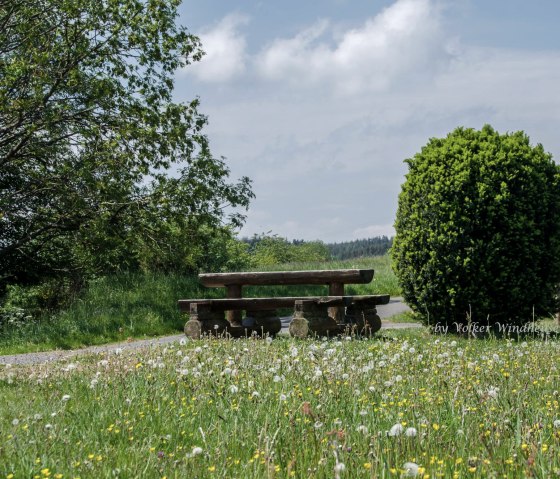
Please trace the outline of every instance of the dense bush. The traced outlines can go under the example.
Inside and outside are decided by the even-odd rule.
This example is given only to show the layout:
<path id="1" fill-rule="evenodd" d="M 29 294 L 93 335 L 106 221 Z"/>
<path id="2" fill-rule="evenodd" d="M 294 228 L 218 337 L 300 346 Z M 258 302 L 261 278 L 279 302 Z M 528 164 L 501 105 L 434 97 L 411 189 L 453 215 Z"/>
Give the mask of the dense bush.
<path id="1" fill-rule="evenodd" d="M 522 132 L 501 135 L 488 125 L 481 130 L 458 128 L 443 139 L 433 138 L 413 158 L 406 160 L 409 170 L 400 195 L 396 223 L 396 236 L 392 252 L 394 267 L 407 302 L 427 323 L 465 323 L 521 325 L 531 320 L 534 316 L 553 313 L 555 288 L 560 281 L 560 195 L 559 168 L 541 145 L 531 146 L 528 137 Z"/>
<path id="2" fill-rule="evenodd" d="M 295 240 L 291 242 L 284 238 L 276 236 L 257 235 L 250 239 L 244 239 L 243 242 L 247 244 L 250 255 L 250 265 L 254 268 L 265 268 L 276 265 L 281 264 L 301 262 L 318 262 L 330 260 L 330 254 L 326 245 L 320 241 L 312 241 L 308 242 L 301 240 Z"/>

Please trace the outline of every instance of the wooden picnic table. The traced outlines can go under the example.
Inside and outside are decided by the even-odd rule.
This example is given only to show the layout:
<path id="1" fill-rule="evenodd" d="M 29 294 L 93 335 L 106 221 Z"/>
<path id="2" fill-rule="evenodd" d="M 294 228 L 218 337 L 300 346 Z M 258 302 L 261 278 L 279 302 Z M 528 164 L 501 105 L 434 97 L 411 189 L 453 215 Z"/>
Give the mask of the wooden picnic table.
<path id="1" fill-rule="evenodd" d="M 200 282 L 206 287 L 225 287 L 227 298 L 243 298 L 243 286 L 257 285 L 261 286 L 272 285 L 328 285 L 328 296 L 344 296 L 344 284 L 366 284 L 372 281 L 374 274 L 374 269 L 340 269 L 338 270 L 317 270 L 295 271 L 263 272 L 204 273 L 199 275 Z M 232 326 L 240 325 L 242 312 L 238 310 L 227 311 L 227 318 Z M 344 314 L 340 306 L 334 306 L 331 312 L 338 320 L 342 319 Z"/>
<path id="2" fill-rule="evenodd" d="M 208 287 L 226 287 L 227 299 L 184 299 L 177 301 L 181 311 L 189 313 L 190 317 L 185 326 L 185 332 L 189 337 L 196 338 L 203 334 L 219 335 L 225 333 L 236 337 L 251 334 L 277 334 L 281 329 L 281 322 L 275 311 L 279 308 L 293 308 L 294 313 L 289 330 L 293 336 L 304 337 L 309 334 L 330 335 L 340 334 L 350 327 L 359 332 L 375 333 L 382 325 L 376 310 L 376 305 L 389 303 L 389 295 L 345 295 L 344 288 L 346 284 L 367 284 L 373 279 L 374 271 L 370 269 L 349 269 L 345 270 L 326 270 L 266 272 L 207 273 L 198 275 L 201 283 Z M 327 285 L 329 289 L 329 296 L 281 297 L 243 298 L 243 287 L 255 285 L 299 285 L 297 284 Z M 242 312 L 247 312 L 242 322 Z M 223 316 L 227 312 L 227 321 Z"/>

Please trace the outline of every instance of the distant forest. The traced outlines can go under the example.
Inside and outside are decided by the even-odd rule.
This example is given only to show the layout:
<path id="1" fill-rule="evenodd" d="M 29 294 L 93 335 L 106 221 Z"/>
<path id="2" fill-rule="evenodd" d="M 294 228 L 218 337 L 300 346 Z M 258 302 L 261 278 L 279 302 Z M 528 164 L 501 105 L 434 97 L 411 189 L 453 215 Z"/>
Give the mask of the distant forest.
<path id="1" fill-rule="evenodd" d="M 382 255 L 386 254 L 391 247 L 393 239 L 386 236 L 380 236 L 382 237 L 377 237 L 337 243 L 326 244 L 327 247 L 333 259 L 343 260 L 361 257 Z"/>
<path id="2" fill-rule="evenodd" d="M 276 235 L 268 236 L 264 234 L 254 236 L 250 238 L 245 237 L 240 240 L 248 245 L 248 253 L 259 258 L 260 264 L 265 259 L 260 256 L 266 256 L 272 264 L 299 261 L 343 260 L 371 256 L 378 256 L 386 254 L 392 245 L 393 239 L 385 236 L 335 243 L 324 243 L 320 241 L 307 241 L 299 239 L 289 240 Z"/>

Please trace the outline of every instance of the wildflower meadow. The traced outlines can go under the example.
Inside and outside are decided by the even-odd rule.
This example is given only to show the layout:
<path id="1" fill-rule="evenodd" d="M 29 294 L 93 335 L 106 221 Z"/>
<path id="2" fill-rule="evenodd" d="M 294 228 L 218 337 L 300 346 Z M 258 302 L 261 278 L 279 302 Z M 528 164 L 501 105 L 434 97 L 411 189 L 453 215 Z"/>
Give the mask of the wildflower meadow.
<path id="1" fill-rule="evenodd" d="M 481 340 L 432 335 L 420 330 L 387 332 L 372 339 L 353 338 L 296 340 L 285 337 L 261 340 L 183 340 L 172 345 L 92 355 L 40 365 L 0 367 L 0 477 L 13 478 L 263 478 L 396 478 L 555 477 L 560 475 L 560 342 L 539 339 L 520 341 L 491 339 Z"/>

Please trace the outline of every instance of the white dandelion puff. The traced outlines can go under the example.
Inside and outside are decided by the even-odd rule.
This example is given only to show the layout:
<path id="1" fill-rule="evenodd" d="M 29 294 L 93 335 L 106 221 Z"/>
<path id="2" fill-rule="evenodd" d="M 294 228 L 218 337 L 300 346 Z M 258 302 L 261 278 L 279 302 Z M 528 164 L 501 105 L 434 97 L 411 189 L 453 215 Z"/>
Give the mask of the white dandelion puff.
<path id="1" fill-rule="evenodd" d="M 417 436 L 417 432 L 416 428 L 412 427 L 408 427 L 405 431 L 405 436 L 409 437 L 413 437 Z"/>
<path id="2" fill-rule="evenodd" d="M 411 462 L 407 462 L 403 464 L 402 468 L 404 471 L 405 477 L 413 477 L 418 475 L 420 467 L 415 463 Z"/>
<path id="3" fill-rule="evenodd" d="M 389 429 L 388 435 L 393 437 L 398 436 L 402 434 L 404 430 L 404 428 L 401 423 L 396 423 L 398 424 L 393 425 L 390 430 Z"/>

